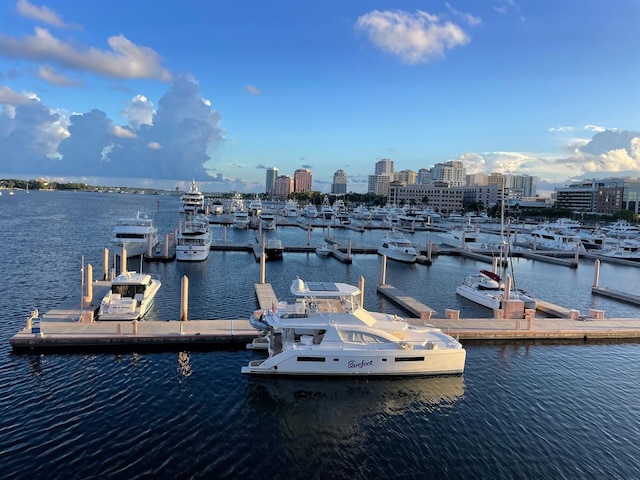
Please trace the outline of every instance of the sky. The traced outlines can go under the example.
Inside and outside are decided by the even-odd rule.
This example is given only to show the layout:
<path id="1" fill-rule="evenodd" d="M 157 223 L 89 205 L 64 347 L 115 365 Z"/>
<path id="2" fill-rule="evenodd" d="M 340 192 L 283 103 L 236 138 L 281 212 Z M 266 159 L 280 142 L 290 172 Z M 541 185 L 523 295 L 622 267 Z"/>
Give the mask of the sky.
<path id="1" fill-rule="evenodd" d="M 640 1 L 565 0 L 337 1 L 142 1 L 111 0 L 86 2 L 19 0 L 0 2 L 0 175 L 5 178 L 34 178 L 147 188 L 184 188 L 194 178 L 204 192 L 265 192 L 266 167 L 291 176 L 298 167 L 312 170 L 314 191 L 329 192 L 334 172 L 342 168 L 348 175 L 348 191 L 364 193 L 378 159 L 392 158 L 395 170 L 428 168 L 450 160 L 461 160 L 469 173 L 512 173 L 538 176 L 538 192 L 544 194 L 576 180 L 640 174 Z"/>

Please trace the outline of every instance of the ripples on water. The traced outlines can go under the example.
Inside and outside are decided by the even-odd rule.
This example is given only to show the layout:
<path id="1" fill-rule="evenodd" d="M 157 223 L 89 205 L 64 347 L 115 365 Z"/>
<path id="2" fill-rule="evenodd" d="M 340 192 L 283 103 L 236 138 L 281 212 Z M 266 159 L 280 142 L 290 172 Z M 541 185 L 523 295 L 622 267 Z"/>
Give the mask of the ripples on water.
<path id="1" fill-rule="evenodd" d="M 262 352 L 234 351 L 143 353 L 11 354 L 7 339 L 23 325 L 30 308 L 49 309 L 79 289 L 79 258 L 83 252 L 97 273 L 101 268 L 101 250 L 108 242 L 112 219 L 155 208 L 157 197 L 31 192 L 27 205 L 1 206 L 0 309 L 3 328 L 0 349 L 0 471 L 3 478 L 431 478 L 640 478 L 639 424 L 640 362 L 639 344 L 469 346 L 464 377 L 378 380 L 257 379 L 240 376 L 240 367 Z M 259 269 L 251 254 L 213 252 L 207 263 L 144 264 L 163 279 L 162 293 L 150 315 L 159 321 L 177 317 L 180 276 L 189 275 L 191 318 L 243 318 L 256 307 L 252 287 Z M 366 307 L 391 311 L 395 308 L 375 295 L 380 267 L 376 256 L 358 256 L 351 267 L 311 255 L 295 254 L 267 267 L 268 280 L 285 299 L 292 279 L 301 274 L 305 279 L 356 282 L 361 274 L 366 276 Z M 466 272 L 478 269 L 478 263 L 439 257 L 432 267 L 389 265 L 388 282 L 412 292 L 441 311 L 459 302 L 449 290 Z M 561 298 L 573 298 L 586 305 L 593 301 L 583 290 L 591 285 L 590 265 L 582 263 L 577 271 L 553 266 L 516 262 L 517 277 Z M 158 220 L 164 233 L 174 227 L 177 200 L 162 198 Z M 623 277 L 638 274 L 603 268 L 602 278 Z M 629 316 L 635 310 L 607 301 L 606 308 Z M 566 288 L 555 288 L 548 280 L 550 271 L 560 282 L 575 282 Z M 297 231 L 286 234 L 304 244 L 307 233 Z M 369 238 L 355 234 L 355 242 Z M 248 233 L 228 232 L 229 237 Z"/>

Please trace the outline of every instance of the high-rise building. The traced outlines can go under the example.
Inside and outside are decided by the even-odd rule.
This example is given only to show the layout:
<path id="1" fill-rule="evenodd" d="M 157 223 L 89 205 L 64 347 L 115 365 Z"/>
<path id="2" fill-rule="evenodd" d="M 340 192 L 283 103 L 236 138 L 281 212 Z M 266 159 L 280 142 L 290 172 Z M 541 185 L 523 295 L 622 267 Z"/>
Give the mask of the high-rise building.
<path id="1" fill-rule="evenodd" d="M 266 170 L 266 193 L 273 196 L 274 192 L 276 179 L 278 176 L 279 170 L 275 167 L 271 167 Z"/>
<path id="2" fill-rule="evenodd" d="M 289 175 L 278 176 L 275 180 L 274 189 L 273 195 L 279 197 L 285 198 L 292 193 L 293 189 L 293 180 Z"/>
<path id="3" fill-rule="evenodd" d="M 417 177 L 417 173 L 411 170 L 403 170 L 398 172 L 393 175 L 395 181 L 399 181 L 404 183 L 406 185 L 411 185 L 416 183 Z"/>
<path id="4" fill-rule="evenodd" d="M 375 163 L 375 175 L 383 175 L 392 176 L 394 172 L 393 160 L 387 159 L 383 159 Z"/>
<path id="5" fill-rule="evenodd" d="M 431 170 L 432 178 L 434 182 L 439 182 L 448 184 L 450 186 L 464 186 L 466 179 L 466 169 L 461 161 L 448 161 L 448 162 L 436 164 Z"/>
<path id="6" fill-rule="evenodd" d="M 297 169 L 294 173 L 294 192 L 310 192 L 312 185 L 312 174 L 310 170 L 306 169 Z"/>
<path id="7" fill-rule="evenodd" d="M 387 175 L 368 175 L 368 188 L 367 192 L 372 193 L 376 195 L 380 195 L 387 196 L 388 192 L 389 185 L 391 182 L 391 177 Z"/>
<path id="8" fill-rule="evenodd" d="M 341 168 L 334 173 L 332 186 L 331 187 L 331 194 L 347 194 L 347 177 L 345 172 Z"/>
<path id="9" fill-rule="evenodd" d="M 422 168 L 418 171 L 416 183 L 421 184 L 428 184 L 432 183 L 432 178 L 430 170 L 425 168 Z"/>

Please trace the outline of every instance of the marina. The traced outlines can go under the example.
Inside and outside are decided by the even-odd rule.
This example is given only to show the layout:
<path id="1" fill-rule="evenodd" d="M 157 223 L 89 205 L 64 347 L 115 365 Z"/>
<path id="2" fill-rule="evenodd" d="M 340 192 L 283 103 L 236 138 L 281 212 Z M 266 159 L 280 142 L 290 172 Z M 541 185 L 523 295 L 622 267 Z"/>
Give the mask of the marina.
<path id="1" fill-rule="evenodd" d="M 63 477 L 69 468 L 68 457 L 82 458 L 88 447 L 94 454 L 75 470 L 83 477 L 124 472 L 129 477 L 143 477 L 155 465 L 169 475 L 251 476 L 240 466 L 249 462 L 267 476 L 277 477 L 282 463 L 247 455 L 255 445 L 273 445 L 287 458 L 325 466 L 329 455 L 331 468 L 351 459 L 342 452 L 362 452 L 368 473 L 390 472 L 377 458 L 436 458 L 456 466 L 457 478 L 470 478 L 481 468 L 491 477 L 502 468 L 490 456 L 474 462 L 454 463 L 450 451 L 501 450 L 491 439 L 509 437 L 509 445 L 499 457 L 517 466 L 522 460 L 510 451 L 528 452 L 527 469 L 548 478 L 559 471 L 577 471 L 573 458 L 580 459 L 580 468 L 597 476 L 605 469 L 630 479 L 637 472 L 633 462 L 614 460 L 621 454 L 635 459 L 636 447 L 615 438 L 637 436 L 638 415 L 634 408 L 638 378 L 633 359 L 637 353 L 638 305 L 592 292 L 597 257 L 580 254 L 577 269 L 513 254 L 505 273 L 515 273 L 516 285 L 565 310 L 558 314 L 536 313 L 532 320 L 496 318 L 494 312 L 456 296 L 455 289 L 464 278 L 489 264 L 441 246 L 429 229 L 404 234 L 425 254 L 431 241 L 431 265 L 386 262 L 386 284 L 435 311 L 429 319 L 419 318 L 380 293 L 382 257 L 373 250 L 385 229 L 305 228 L 288 224 L 265 234 L 283 240 L 283 261 L 266 263 L 262 285 L 260 268 L 248 246 L 256 230 L 227 228 L 212 223 L 213 241 L 208 259 L 198 263 L 129 258 L 127 269 L 158 275 L 163 284 L 144 320 L 133 322 L 80 322 L 81 275 L 88 279 L 88 265 L 94 265 L 93 299 L 86 309 L 96 308 L 109 285 L 102 264 L 113 220 L 139 210 L 151 212 L 161 235 L 172 243 L 180 198 L 162 197 L 158 208 L 152 196 L 116 195 L 104 208 L 105 194 L 31 192 L 28 199 L 2 215 L 2 240 L 9 249 L 0 269 L 4 328 L 1 407 L 5 413 L 2 420 L 3 471 L 19 473 L 35 454 L 39 461 L 28 471 L 37 475 Z M 241 368 L 267 356 L 266 351 L 245 349 L 257 332 L 247 321 L 257 309 L 267 309 L 285 297 L 296 275 L 315 282 L 333 279 L 357 286 L 363 276 L 365 309 L 400 316 L 422 327 L 425 321 L 461 342 L 468 354 L 463 375 L 404 379 L 265 379 L 240 374 Z M 9 340 L 24 329 L 31 310 L 41 312 L 31 325 L 42 340 L 74 336 L 82 330 L 87 338 L 115 338 L 121 345 L 72 345 L 14 349 Z M 601 261 L 598 286 L 633 296 L 638 267 Z M 351 243 L 352 263 L 345 264 L 314 252 L 329 235 L 343 250 Z M 188 320 L 182 320 L 182 281 L 188 277 Z M 549 444 L 563 456 L 545 455 Z M 357 478 L 361 470 L 339 468 Z M 585 436 L 576 438 L 575 421 Z M 420 475 L 411 463 L 408 476 Z M 155 432 L 140 437 L 141 428 Z M 329 449 L 317 454 L 320 442 Z M 165 254 L 162 240 L 158 259 Z M 168 343 L 154 343 L 163 335 Z"/>

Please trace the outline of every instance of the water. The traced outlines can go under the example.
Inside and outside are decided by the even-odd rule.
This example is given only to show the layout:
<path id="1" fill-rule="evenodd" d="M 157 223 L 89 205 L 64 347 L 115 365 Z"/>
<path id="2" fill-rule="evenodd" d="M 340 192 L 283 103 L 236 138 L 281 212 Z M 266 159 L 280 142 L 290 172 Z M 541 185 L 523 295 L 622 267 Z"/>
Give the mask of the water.
<path id="1" fill-rule="evenodd" d="M 530 344 L 468 345 L 466 370 L 462 377 L 380 380 L 255 379 L 240 375 L 240 367 L 263 353 L 243 351 L 193 351 L 154 353 L 12 354 L 7 339 L 22 327 L 31 309 L 47 310 L 80 290 L 80 256 L 93 265 L 96 278 L 102 272 L 102 248 L 107 247 L 114 219 L 140 211 L 154 215 L 162 236 L 176 227 L 178 201 L 176 197 L 62 192 L 17 193 L 0 201 L 0 322 L 0 471 L 3 478 L 419 478 L 640 478 L 640 412 L 636 406 L 640 390 L 640 347 L 637 343 L 549 345 Z M 149 318 L 150 322 L 178 318 L 181 275 L 190 277 L 190 318 L 245 318 L 257 307 L 253 291 L 259 268 L 252 255 L 244 252 L 213 252 L 205 263 L 144 264 L 144 269 L 159 275 L 164 283 Z M 590 295 L 594 263 L 585 260 L 575 269 L 517 259 L 514 266 L 517 285 L 549 301 L 582 311 L 596 307 L 615 317 L 639 316 L 637 307 Z M 306 280 L 330 280 L 356 283 L 364 275 L 366 308 L 403 313 L 374 292 L 380 275 L 378 256 L 357 254 L 351 266 L 313 254 L 286 254 L 282 262 L 267 263 L 267 279 L 281 298 L 289 299 L 288 288 L 296 274 Z M 403 289 L 442 313 L 445 308 L 459 308 L 463 317 L 490 316 L 489 312 L 455 296 L 455 287 L 465 275 L 487 266 L 454 257 L 439 257 L 431 267 L 388 263 L 387 282 Z M 632 292 L 637 288 L 638 270 L 602 264 L 601 285 Z M 381 232 L 334 231 L 335 235 L 362 245 L 374 245 Z M 291 227 L 274 233 L 286 244 L 306 243 L 306 231 Z M 253 233 L 228 230 L 228 242 L 246 241 Z M 311 243 L 319 244 L 326 231 L 314 230 Z M 413 242 L 427 242 L 427 233 L 414 234 Z M 216 227 L 217 240 L 222 240 L 222 228 Z"/>

